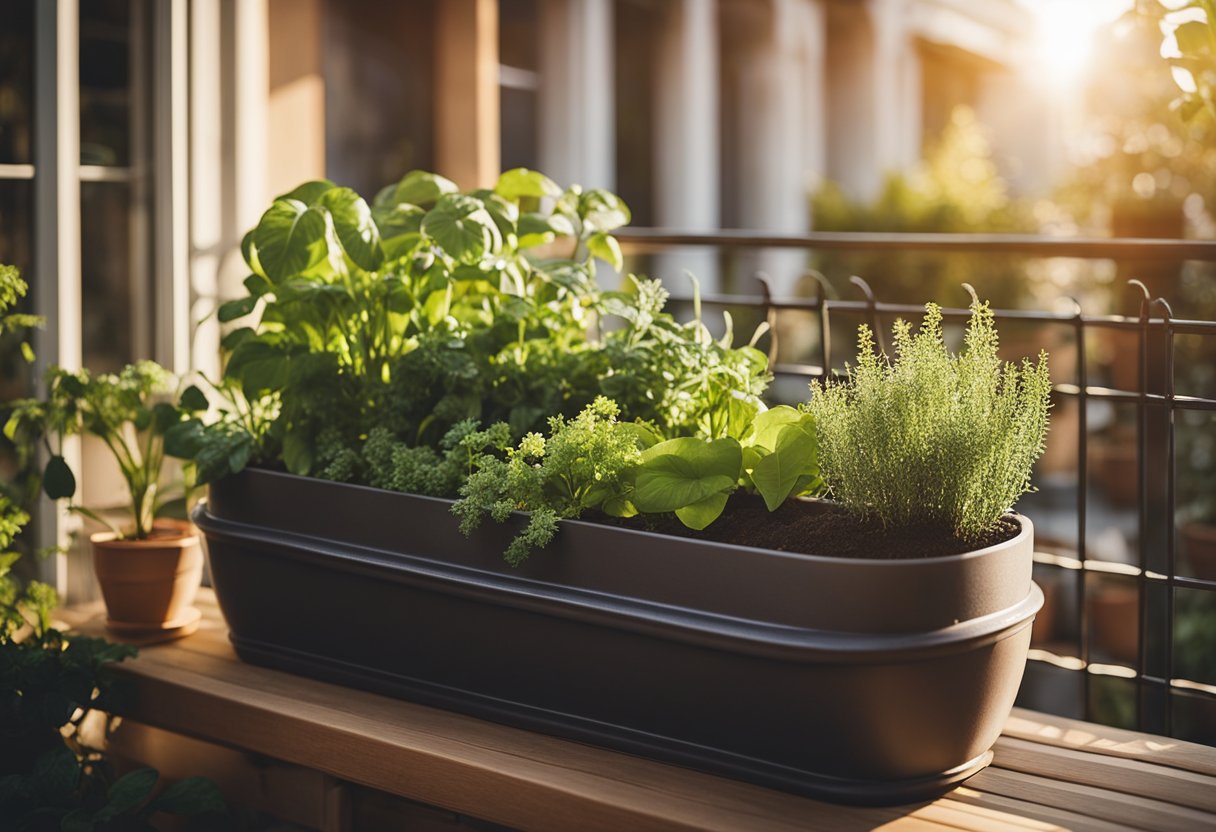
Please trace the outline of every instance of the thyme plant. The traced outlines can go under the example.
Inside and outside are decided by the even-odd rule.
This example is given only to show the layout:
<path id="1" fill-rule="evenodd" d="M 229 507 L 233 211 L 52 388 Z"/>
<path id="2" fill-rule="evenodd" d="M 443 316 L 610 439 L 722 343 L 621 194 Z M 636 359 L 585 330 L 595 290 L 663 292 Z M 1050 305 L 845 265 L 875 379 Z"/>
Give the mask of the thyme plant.
<path id="1" fill-rule="evenodd" d="M 831 496 L 860 521 L 879 523 L 888 530 L 919 526 L 945 528 L 963 541 L 976 541 L 995 528 L 1016 500 L 1030 489 L 1030 468 L 1043 451 L 1048 423 L 1050 385 L 1046 354 L 1041 352 L 1037 362 L 1005 363 L 998 357 L 998 336 L 990 308 L 974 301 L 962 353 L 950 354 L 943 340 L 941 308 L 927 303 L 925 317 L 917 333 L 902 319 L 894 325 L 895 359 L 875 353 L 873 335 L 867 326 L 859 328 L 859 365 L 851 368 L 846 382 L 812 383 L 813 396 L 806 408 L 816 419 L 819 442 L 819 464 Z"/>

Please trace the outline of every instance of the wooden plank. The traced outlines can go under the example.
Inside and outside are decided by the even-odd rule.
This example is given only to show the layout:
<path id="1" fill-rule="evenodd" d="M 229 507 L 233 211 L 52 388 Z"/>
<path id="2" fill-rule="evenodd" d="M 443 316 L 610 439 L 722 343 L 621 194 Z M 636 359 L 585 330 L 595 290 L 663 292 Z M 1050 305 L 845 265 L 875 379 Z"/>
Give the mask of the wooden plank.
<path id="1" fill-rule="evenodd" d="M 1130 828 L 1126 824 L 1107 821 L 1087 816 L 1072 810 L 1077 807 L 1064 808 L 1027 802 L 1016 799 L 975 790 L 964 784 L 952 792 L 950 797 L 952 801 L 1009 813 L 1048 824 L 1051 829 L 1073 832 L 1124 832 Z"/>
<path id="2" fill-rule="evenodd" d="M 1216 815 L 1190 808 L 1101 788 L 1077 784 L 1012 770 L 990 767 L 968 780 L 966 785 L 968 789 L 1049 806 L 1069 807 L 1088 817 L 1129 825 L 1139 829 L 1167 832 L 1190 832 L 1197 829 L 1216 828 Z"/>
<path id="3" fill-rule="evenodd" d="M 1166 766 L 1030 742 L 1014 738 L 1002 737 L 996 742 L 994 766 L 1042 776 L 1061 781 L 1088 785 L 1210 812 L 1216 812 L 1216 778 Z"/>
<path id="4" fill-rule="evenodd" d="M 1017 813 L 1001 811 L 944 798 L 913 812 L 912 817 L 934 821 L 958 829 L 976 830 L 978 832 L 1051 832 L 1060 828 L 1056 825 L 1024 817 Z"/>
<path id="5" fill-rule="evenodd" d="M 497 0 L 446 0 L 436 5 L 435 151 L 437 171 L 453 180 L 463 189 L 495 187 L 500 167 L 500 124 L 498 70 L 498 17 Z"/>
<path id="6" fill-rule="evenodd" d="M 1169 766 L 1216 777 L 1216 748 L 1176 739 L 1156 736 L 1015 708 L 1003 731 L 1003 735 L 1024 740 L 1111 756 L 1116 756 Z"/>

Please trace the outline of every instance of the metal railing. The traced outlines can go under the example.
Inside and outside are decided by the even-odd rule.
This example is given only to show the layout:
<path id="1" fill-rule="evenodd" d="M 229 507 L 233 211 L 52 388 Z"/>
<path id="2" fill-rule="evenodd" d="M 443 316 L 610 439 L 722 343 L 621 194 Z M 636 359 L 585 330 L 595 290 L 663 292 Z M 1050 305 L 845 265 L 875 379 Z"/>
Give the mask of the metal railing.
<path id="1" fill-rule="evenodd" d="M 1167 298 L 1151 297 L 1144 283 L 1133 279 L 1127 285 L 1139 296 L 1139 315 L 1087 315 L 1074 298 L 1068 311 L 996 310 L 996 320 L 1063 328 L 1075 342 L 1074 381 L 1054 383 L 1055 402 L 1075 401 L 1077 460 L 1071 511 L 1075 516 L 1075 542 L 1036 553 L 1036 579 L 1064 588 L 1055 600 L 1068 609 L 1067 641 L 1035 640 L 1020 703 L 1036 708 L 1216 744 L 1216 678 L 1192 679 L 1177 675 L 1177 592 L 1204 592 L 1203 600 L 1211 605 L 1210 626 L 1216 629 L 1216 575 L 1179 575 L 1177 512 L 1177 415 L 1183 411 L 1216 412 L 1216 399 L 1176 392 L 1176 341 L 1181 335 L 1216 339 L 1216 320 L 1176 319 Z M 735 230 L 704 233 L 654 229 L 625 229 L 618 235 L 628 255 L 661 254 L 674 247 L 703 247 L 720 251 L 792 249 L 811 253 L 829 251 L 1012 254 L 1031 259 L 1060 257 L 1118 261 L 1134 268 L 1148 262 L 1216 261 L 1216 242 L 1145 239 L 1074 239 L 1013 235 L 972 235 L 833 233 L 777 235 Z M 1130 564 L 1092 554 L 1089 528 L 1092 491 L 1090 416 L 1095 403 L 1135 410 L 1136 552 Z M 782 362 L 778 343 L 769 347 L 776 374 L 812 378 L 833 372 L 832 320 L 840 315 L 867 321 L 878 334 L 894 316 L 919 317 L 922 306 L 881 302 L 863 278 L 852 277 L 858 299 L 831 299 L 820 275 L 810 297 L 775 297 L 761 278 L 759 294 L 703 294 L 699 300 L 705 305 L 754 310 L 780 332 L 779 316 L 797 310 L 818 333 L 817 360 L 801 363 Z M 1091 384 L 1089 335 L 1102 330 L 1135 333 L 1138 371 L 1135 389 Z M 1098 591 L 1110 580 L 1135 582 L 1135 602 L 1115 608 L 1135 617 L 1135 649 L 1116 655 L 1095 643 Z M 1121 679 L 1132 687 L 1133 715 L 1102 706 L 1095 689 Z M 963 322 L 970 313 L 964 307 L 943 308 L 945 320 Z M 1174 717 L 1180 701 L 1192 717 L 1181 727 Z M 1210 488 L 1216 489 L 1216 462 L 1213 458 Z M 691 300 L 672 294 L 675 302 Z M 1078 695 L 1059 695 L 1062 688 Z M 1216 631 L 1208 643 L 1216 646 Z"/>

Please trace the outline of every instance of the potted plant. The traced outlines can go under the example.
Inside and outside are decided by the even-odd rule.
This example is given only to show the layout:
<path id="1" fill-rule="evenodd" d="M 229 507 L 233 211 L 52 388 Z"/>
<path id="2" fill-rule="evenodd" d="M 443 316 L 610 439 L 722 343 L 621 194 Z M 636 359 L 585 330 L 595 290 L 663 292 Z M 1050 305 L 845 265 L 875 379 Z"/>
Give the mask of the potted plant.
<path id="1" fill-rule="evenodd" d="M 246 241 L 250 295 L 221 308 L 227 321 L 261 313 L 261 322 L 228 335 L 227 417 L 216 423 L 191 418 L 170 428 L 168 441 L 212 487 L 194 516 L 205 537 L 217 595 L 241 658 L 811 794 L 869 802 L 910 801 L 939 791 L 982 768 L 1015 696 L 1040 595 L 1031 580 L 1032 524 L 1005 512 L 1028 484 L 1030 465 L 1042 450 L 1049 388 L 1045 362 L 1015 368 L 999 362 L 991 312 L 977 302 L 963 355 L 946 352 L 935 306 L 917 335 L 901 324 L 895 361 L 871 353 L 868 339 L 850 382 L 821 387 L 803 409 L 764 407 L 767 361 L 756 349 L 711 337 L 699 316 L 682 325 L 662 310 L 666 294 L 653 282 L 631 279 L 623 292 L 603 292 L 586 279 L 591 257 L 616 260 L 609 231 L 628 217 L 614 196 L 558 189 L 537 173 L 514 171 L 493 190 L 458 195 L 438 177 L 412 173 L 369 205 L 329 183 L 312 183 L 278 199 Z M 528 244 L 571 237 L 574 259 L 546 260 Z M 837 502 L 803 500 L 826 489 Z"/>
<path id="2" fill-rule="evenodd" d="M 106 529 L 91 535 L 94 568 L 108 612 L 107 628 L 116 633 L 173 638 L 195 630 L 201 615 L 192 604 L 202 577 L 203 559 L 197 534 L 188 523 L 173 516 L 184 517 L 185 487 L 166 484 L 164 438 L 167 429 L 208 404 L 205 396 L 194 386 L 182 393 L 180 405 L 170 401 L 177 384 L 171 374 L 151 361 L 140 361 L 115 374 L 96 374 L 53 367 L 48 371 L 46 399 L 17 401 L 4 432 L 24 443 L 43 442 L 48 460 L 42 475 L 43 490 L 52 500 L 71 500 L 76 492 L 76 478 L 61 452 L 66 437 L 77 435 L 97 437 L 112 454 L 127 488 L 126 523 L 113 524 L 104 512 L 69 501 L 68 510 L 94 520 Z"/>

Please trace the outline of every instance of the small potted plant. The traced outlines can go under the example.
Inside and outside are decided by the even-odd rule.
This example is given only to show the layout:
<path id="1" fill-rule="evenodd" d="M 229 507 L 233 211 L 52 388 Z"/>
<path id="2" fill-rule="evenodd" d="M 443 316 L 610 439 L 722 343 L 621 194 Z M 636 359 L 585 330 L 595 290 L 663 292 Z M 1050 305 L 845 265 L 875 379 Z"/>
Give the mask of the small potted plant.
<path id="1" fill-rule="evenodd" d="M 105 529 L 91 535 L 95 573 L 108 610 L 108 627 L 115 633 L 172 637 L 188 634 L 196 627 L 201 614 L 192 605 L 202 576 L 203 558 L 197 534 L 184 518 L 186 486 L 166 483 L 164 433 L 192 412 L 208 407 L 206 397 L 195 387 L 188 388 L 174 404 L 175 378 L 154 362 L 142 361 L 125 367 L 119 374 L 96 374 L 53 367 L 48 371 L 46 399 L 18 401 L 4 431 L 17 441 L 42 441 L 49 457 L 42 476 L 44 493 L 53 500 L 69 500 L 68 510 L 100 523 Z M 106 512 L 74 503 L 77 481 L 62 452 L 65 438 L 78 435 L 96 437 L 112 454 L 127 488 L 126 522 L 112 523 Z"/>

